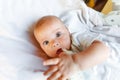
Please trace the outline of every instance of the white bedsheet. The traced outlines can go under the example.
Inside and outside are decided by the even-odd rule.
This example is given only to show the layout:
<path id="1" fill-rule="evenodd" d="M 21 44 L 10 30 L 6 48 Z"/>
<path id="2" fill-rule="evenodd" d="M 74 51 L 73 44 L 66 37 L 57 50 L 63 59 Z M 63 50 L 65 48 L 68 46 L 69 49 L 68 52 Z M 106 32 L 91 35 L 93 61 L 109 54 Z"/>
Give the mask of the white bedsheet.
<path id="1" fill-rule="evenodd" d="M 35 40 L 32 31 L 32 25 L 41 17 L 45 15 L 54 15 L 58 16 L 64 11 L 70 10 L 77 9 L 80 7 L 80 0 L 0 0 L 0 80 L 46 80 L 46 79 L 45 75 L 44 77 L 42 71 L 43 71 L 47 68 L 41 64 L 43 59 L 39 56 L 45 56 L 42 54 L 38 54 L 41 53 L 43 52 L 39 49 L 39 46 Z M 118 80 L 118 78 L 117 78 L 113 80 Z M 117 73 L 113 73 L 116 75 L 117 75 Z M 106 80 L 108 79 L 103 79 Z"/>
<path id="2" fill-rule="evenodd" d="M 39 53 L 43 52 L 39 49 L 39 46 L 35 40 L 32 32 L 32 28 L 34 23 L 41 17 L 45 15 L 53 15 L 53 14 L 57 16 L 64 11 L 65 11 L 78 8 L 80 7 L 80 1 L 78 0 L 0 0 L 0 80 L 45 80 L 45 77 L 44 77 L 42 72 L 40 72 L 47 68 L 41 64 L 43 59 L 39 56 L 43 56 L 41 57 L 45 56 Z"/>

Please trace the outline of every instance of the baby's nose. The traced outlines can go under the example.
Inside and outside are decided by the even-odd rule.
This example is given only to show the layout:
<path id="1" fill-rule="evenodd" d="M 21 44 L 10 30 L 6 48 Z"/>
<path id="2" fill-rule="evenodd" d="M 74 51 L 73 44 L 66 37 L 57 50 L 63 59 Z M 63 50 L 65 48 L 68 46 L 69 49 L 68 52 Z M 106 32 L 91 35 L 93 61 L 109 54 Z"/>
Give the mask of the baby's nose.
<path id="1" fill-rule="evenodd" d="M 54 42 L 53 47 L 59 47 L 60 45 L 60 43 L 58 42 Z"/>

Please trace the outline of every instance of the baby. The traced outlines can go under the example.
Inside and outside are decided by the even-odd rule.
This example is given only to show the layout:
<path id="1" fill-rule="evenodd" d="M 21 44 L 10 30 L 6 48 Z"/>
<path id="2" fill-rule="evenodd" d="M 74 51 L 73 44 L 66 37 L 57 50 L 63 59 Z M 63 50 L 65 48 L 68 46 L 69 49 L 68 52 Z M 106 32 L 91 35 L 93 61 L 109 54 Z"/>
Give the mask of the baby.
<path id="1" fill-rule="evenodd" d="M 50 15 L 49 16 L 45 16 L 40 19 L 37 23 L 34 29 L 34 34 L 37 41 L 39 42 L 40 46 L 46 54 L 50 57 L 49 59 L 44 61 L 44 65 L 46 65 L 50 66 L 48 70 L 43 74 L 47 75 L 50 74 L 50 77 L 49 75 L 48 80 L 64 80 L 68 79 L 72 75 L 79 71 L 87 69 L 96 65 L 102 62 L 107 59 L 110 53 L 110 51 L 108 47 L 102 42 L 99 39 L 91 37 L 90 35 L 86 36 L 84 36 L 84 34 L 79 33 L 80 31 L 77 33 L 70 33 L 70 32 L 67 26 L 65 26 L 61 20 L 58 17 Z"/>

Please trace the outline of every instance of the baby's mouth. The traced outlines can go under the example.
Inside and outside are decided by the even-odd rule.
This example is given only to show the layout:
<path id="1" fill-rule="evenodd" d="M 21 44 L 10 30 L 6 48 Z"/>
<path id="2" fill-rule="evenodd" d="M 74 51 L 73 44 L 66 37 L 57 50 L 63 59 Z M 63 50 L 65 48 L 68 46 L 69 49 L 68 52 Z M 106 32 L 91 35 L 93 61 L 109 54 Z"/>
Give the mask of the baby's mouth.
<path id="1" fill-rule="evenodd" d="M 62 48 L 61 48 L 57 50 L 56 54 L 58 54 L 58 55 L 63 52 Z"/>

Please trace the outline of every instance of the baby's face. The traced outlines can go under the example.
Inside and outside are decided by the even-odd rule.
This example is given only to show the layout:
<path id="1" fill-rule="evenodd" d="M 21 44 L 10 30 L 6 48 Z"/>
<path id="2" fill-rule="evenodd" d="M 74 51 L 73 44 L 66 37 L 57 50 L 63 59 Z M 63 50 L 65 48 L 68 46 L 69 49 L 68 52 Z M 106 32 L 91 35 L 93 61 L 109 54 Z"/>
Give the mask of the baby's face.
<path id="1" fill-rule="evenodd" d="M 70 36 L 69 32 L 62 22 L 58 21 L 60 20 L 56 20 L 54 21 L 50 22 L 52 21 L 50 21 L 41 25 L 39 28 L 40 29 L 36 31 L 35 35 L 41 47 L 49 57 L 56 57 L 58 56 L 63 52 L 62 49 L 70 49 L 71 39 L 70 41 Z"/>

